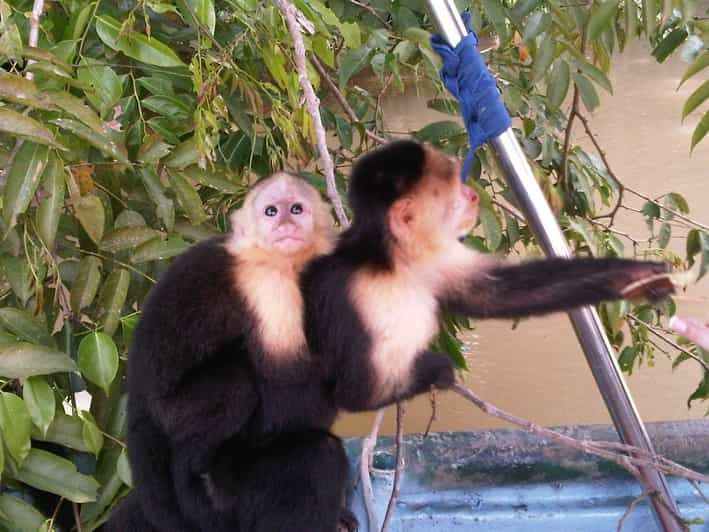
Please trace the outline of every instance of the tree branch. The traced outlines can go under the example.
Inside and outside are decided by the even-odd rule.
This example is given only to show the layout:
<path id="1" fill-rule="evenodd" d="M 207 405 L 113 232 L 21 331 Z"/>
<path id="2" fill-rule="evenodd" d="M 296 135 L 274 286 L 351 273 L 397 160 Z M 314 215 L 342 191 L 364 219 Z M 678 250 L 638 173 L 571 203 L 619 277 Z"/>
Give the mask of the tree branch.
<path id="1" fill-rule="evenodd" d="M 377 411 L 370 435 L 362 440 L 362 446 L 360 460 L 360 479 L 362 483 L 362 490 L 369 526 L 368 530 L 375 531 L 379 529 L 375 505 L 375 500 L 372 487 L 370 474 L 371 460 L 372 454 L 382 422 L 385 409 L 383 408 Z"/>
<path id="2" fill-rule="evenodd" d="M 634 475 L 638 475 L 638 468 L 651 466 L 663 473 L 705 483 L 709 480 L 709 476 L 692 470 L 668 459 L 637 447 L 617 442 L 612 442 L 588 440 L 580 440 L 541 426 L 537 424 L 502 410 L 486 402 L 470 390 L 457 383 L 451 389 L 488 414 L 520 427 L 529 432 L 562 444 L 588 454 L 592 454 L 606 459 L 619 465 Z"/>
<path id="3" fill-rule="evenodd" d="M 386 532 L 394 510 L 400 489 L 400 479 L 404 466 L 403 451 L 403 420 L 405 413 L 405 405 L 401 402 L 397 402 L 397 421 L 396 444 L 396 463 L 394 476 L 391 496 L 387 508 L 383 524 L 380 532 Z"/>
<path id="4" fill-rule="evenodd" d="M 308 78 L 307 72 L 305 47 L 301 33 L 301 25 L 297 19 L 305 20 L 304 15 L 288 0 L 275 0 L 285 19 L 291 36 L 293 40 L 296 66 L 300 85 L 303 90 L 308 111 L 312 118 L 317 140 L 317 144 L 324 170 L 327 186 L 327 194 L 335 210 L 340 225 L 345 228 L 348 224 L 348 219 L 343 206 L 341 198 L 337 190 L 334 171 L 334 165 L 327 146 L 325 130 L 323 126 L 319 108 L 320 102 Z"/>
<path id="5" fill-rule="evenodd" d="M 28 46 L 33 47 L 37 47 L 38 45 L 40 24 L 40 18 L 43 12 L 44 4 L 44 0 L 34 0 L 33 8 L 29 17 L 29 27 Z M 25 73 L 25 78 L 29 80 L 33 80 L 33 73 L 29 71 Z M 36 61 L 29 59 L 26 66 L 29 66 Z"/>

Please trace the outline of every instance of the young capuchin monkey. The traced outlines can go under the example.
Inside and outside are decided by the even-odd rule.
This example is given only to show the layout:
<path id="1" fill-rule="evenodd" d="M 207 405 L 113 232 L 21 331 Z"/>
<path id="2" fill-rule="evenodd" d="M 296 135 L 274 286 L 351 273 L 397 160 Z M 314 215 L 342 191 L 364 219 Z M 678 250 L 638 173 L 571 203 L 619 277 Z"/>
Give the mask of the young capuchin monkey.
<path id="1" fill-rule="evenodd" d="M 116 511 L 105 529 L 117 532 L 164 532 L 211 531 L 268 532 L 284 530 L 335 532 L 339 521 L 352 524 L 353 516 L 342 508 L 348 463 L 340 440 L 328 432 L 337 413 L 317 362 L 309 355 L 303 328 L 303 304 L 297 278 L 308 261 L 331 250 L 334 237 L 329 209 L 314 188 L 295 176 L 279 173 L 254 185 L 241 208 L 232 215 L 232 233 L 198 244 L 176 259 L 149 295 L 133 339 L 128 364 L 128 448 L 135 489 Z"/>
<path id="2" fill-rule="evenodd" d="M 306 334 L 312 354 L 320 358 L 333 388 L 334 401 L 339 407 L 355 411 L 373 409 L 429 391 L 432 385 L 445 390 L 455 382 L 454 368 L 448 356 L 428 349 L 438 330 L 438 315 L 443 311 L 471 318 L 515 318 L 550 313 L 624 297 L 626 287 L 667 271 L 667 264 L 611 258 L 542 259 L 514 265 L 471 250 L 461 242 L 477 222 L 478 198 L 474 191 L 461 183 L 459 163 L 432 148 L 412 141 L 396 141 L 363 156 L 354 166 L 350 179 L 349 199 L 355 221 L 343 234 L 332 253 L 310 262 L 301 279 L 306 309 Z M 671 282 L 662 279 L 631 290 L 632 295 L 657 299 L 672 292 Z"/>

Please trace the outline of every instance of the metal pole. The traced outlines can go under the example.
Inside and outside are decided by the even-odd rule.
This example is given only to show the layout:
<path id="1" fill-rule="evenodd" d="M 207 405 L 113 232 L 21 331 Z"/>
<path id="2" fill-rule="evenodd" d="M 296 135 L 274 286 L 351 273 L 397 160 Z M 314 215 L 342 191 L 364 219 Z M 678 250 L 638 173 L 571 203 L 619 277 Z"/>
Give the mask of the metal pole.
<path id="1" fill-rule="evenodd" d="M 584 307 L 569 313 L 572 324 L 620 438 L 624 442 L 653 452 L 652 444 L 627 388 L 611 346 L 605 334 L 599 317 L 593 307 Z M 571 252 L 560 228 L 541 190 L 512 129 L 508 128 L 505 132 L 490 141 L 499 164 L 531 228 L 545 253 L 550 256 L 571 257 Z M 664 476 L 652 467 L 642 467 L 640 474 L 648 489 L 660 493 L 667 505 L 651 497 L 656 520 L 660 529 L 666 532 L 682 532 L 683 528 L 673 516 L 679 513 Z M 453 47 L 460 42 L 467 32 L 453 0 L 428 0 L 430 10 L 441 33 Z"/>

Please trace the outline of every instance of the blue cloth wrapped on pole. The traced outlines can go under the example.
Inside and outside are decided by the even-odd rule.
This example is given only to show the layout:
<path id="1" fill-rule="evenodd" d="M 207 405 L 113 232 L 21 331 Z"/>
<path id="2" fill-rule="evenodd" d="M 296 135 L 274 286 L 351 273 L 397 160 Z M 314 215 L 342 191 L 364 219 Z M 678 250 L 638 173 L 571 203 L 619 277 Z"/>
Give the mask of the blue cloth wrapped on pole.
<path id="1" fill-rule="evenodd" d="M 469 28 L 470 13 L 462 13 L 464 22 L 470 33 L 454 48 L 440 35 L 433 35 L 430 42 L 434 50 L 441 56 L 443 63 L 440 74 L 443 83 L 460 104 L 462 116 L 469 138 L 470 147 L 462 169 L 462 180 L 467 180 L 475 152 L 482 144 L 504 132 L 511 124 L 511 118 L 500 97 L 495 80 L 490 73 L 484 60 L 478 49 L 479 40 L 476 33 Z"/>

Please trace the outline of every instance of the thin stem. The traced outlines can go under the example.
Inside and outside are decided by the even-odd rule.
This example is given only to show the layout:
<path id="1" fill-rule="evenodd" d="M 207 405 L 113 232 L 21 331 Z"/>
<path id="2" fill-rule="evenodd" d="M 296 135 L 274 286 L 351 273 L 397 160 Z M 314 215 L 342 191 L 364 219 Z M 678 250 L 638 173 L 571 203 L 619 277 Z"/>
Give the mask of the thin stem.
<path id="1" fill-rule="evenodd" d="M 303 90 L 308 111 L 312 118 L 317 140 L 317 144 L 324 170 L 327 186 L 327 194 L 334 207 L 339 222 L 342 227 L 346 227 L 349 223 L 339 194 L 337 190 L 333 162 L 327 146 L 325 130 L 322 122 L 319 108 L 320 102 L 308 78 L 306 62 L 306 55 L 304 43 L 301 33 L 301 26 L 297 19 L 305 20 L 304 15 L 292 4 L 287 0 L 275 0 L 285 19 L 294 45 L 295 61 L 300 85 Z"/>
<path id="2" fill-rule="evenodd" d="M 633 499 L 626 509 L 624 513 L 619 520 L 617 528 L 617 532 L 621 532 L 627 518 L 630 515 L 637 504 L 648 497 L 648 493 L 644 490 L 639 496 Z"/>
<path id="3" fill-rule="evenodd" d="M 374 531 L 379 529 L 370 474 L 371 463 L 370 462 L 380 427 L 382 422 L 385 409 L 382 408 L 377 411 L 373 425 L 369 436 L 363 439 L 360 460 L 360 477 L 362 484 L 362 491 L 366 510 L 368 518 L 369 530 Z"/>
<path id="4" fill-rule="evenodd" d="M 73 502 L 72 504 L 74 517 L 76 528 L 76 532 L 82 532 L 82 528 L 79 511 L 79 507 L 77 503 Z"/>
<path id="5" fill-rule="evenodd" d="M 384 520 L 382 525 L 381 532 L 386 532 L 399 496 L 401 475 L 404 467 L 403 448 L 403 420 L 405 413 L 405 405 L 401 402 L 397 402 L 397 420 L 396 443 L 396 463 L 391 496 L 388 504 Z"/>
<path id="6" fill-rule="evenodd" d="M 34 0 L 33 7 L 29 19 L 29 27 L 28 46 L 33 47 L 37 47 L 39 38 L 40 20 L 44 7 L 44 0 Z M 24 76 L 28 80 L 32 80 L 34 75 L 33 72 L 27 71 Z M 27 66 L 31 65 L 35 61 L 31 59 L 27 61 Z"/>

